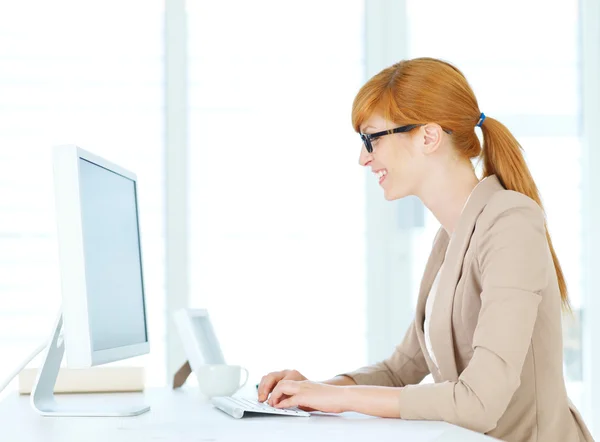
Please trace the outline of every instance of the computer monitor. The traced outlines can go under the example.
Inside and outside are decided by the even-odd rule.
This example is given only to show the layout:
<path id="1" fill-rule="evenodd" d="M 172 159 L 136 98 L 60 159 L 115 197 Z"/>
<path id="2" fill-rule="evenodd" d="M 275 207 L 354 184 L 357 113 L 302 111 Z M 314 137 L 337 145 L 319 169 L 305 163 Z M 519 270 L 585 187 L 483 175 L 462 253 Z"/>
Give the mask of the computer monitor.
<path id="1" fill-rule="evenodd" d="M 138 213 L 137 182 L 136 174 L 74 145 L 56 146 L 53 153 L 55 199 L 61 281 L 62 308 L 31 396 L 32 407 L 43 415 L 84 416 L 116 416 L 135 415 L 147 411 L 149 407 L 137 405 L 133 407 L 105 400 L 86 406 L 72 402 L 59 403 L 54 399 L 53 390 L 60 364 L 66 349 L 68 368 L 87 368 L 148 353 L 149 348 Z"/>

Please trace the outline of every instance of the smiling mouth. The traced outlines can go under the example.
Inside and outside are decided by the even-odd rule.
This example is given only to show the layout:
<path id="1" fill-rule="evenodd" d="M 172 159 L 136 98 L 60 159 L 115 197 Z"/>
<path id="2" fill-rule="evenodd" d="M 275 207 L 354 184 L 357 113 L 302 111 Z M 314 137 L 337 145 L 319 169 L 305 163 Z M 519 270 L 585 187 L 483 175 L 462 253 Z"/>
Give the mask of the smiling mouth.
<path id="1" fill-rule="evenodd" d="M 381 184 L 385 179 L 387 175 L 387 169 L 381 169 L 381 170 L 374 172 L 374 173 L 378 179 L 379 184 Z"/>

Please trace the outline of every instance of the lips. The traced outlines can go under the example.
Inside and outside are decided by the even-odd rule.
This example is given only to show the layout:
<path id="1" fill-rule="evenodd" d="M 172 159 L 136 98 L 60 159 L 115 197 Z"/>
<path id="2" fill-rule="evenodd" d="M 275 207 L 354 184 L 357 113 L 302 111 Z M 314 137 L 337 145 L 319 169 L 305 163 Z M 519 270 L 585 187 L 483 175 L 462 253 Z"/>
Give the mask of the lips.
<path id="1" fill-rule="evenodd" d="M 378 170 L 374 170 L 373 172 L 378 179 L 379 184 L 381 184 L 385 179 L 387 175 L 387 169 L 380 169 Z"/>

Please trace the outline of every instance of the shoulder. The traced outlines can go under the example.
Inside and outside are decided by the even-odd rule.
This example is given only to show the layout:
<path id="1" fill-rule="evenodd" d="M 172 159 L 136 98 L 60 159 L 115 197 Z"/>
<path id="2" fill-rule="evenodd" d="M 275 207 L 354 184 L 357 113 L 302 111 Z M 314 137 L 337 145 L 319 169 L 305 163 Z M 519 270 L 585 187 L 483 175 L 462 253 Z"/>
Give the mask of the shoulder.
<path id="1" fill-rule="evenodd" d="M 496 192 L 492 195 L 478 218 L 477 224 L 480 231 L 486 231 L 492 229 L 497 222 L 503 219 L 503 224 L 508 224 L 517 228 L 520 226 L 524 227 L 532 227 L 545 228 L 545 215 L 541 207 L 531 198 L 521 193 L 515 191 L 502 189 Z"/>
<path id="2" fill-rule="evenodd" d="M 544 212 L 534 200 L 520 193 L 501 189 L 492 195 L 478 218 L 474 234 L 477 253 L 477 260 L 484 284 L 500 287 L 515 287 L 535 293 L 540 293 L 543 288 L 547 286 L 549 271 L 552 261 L 547 241 Z"/>
<path id="3" fill-rule="evenodd" d="M 508 253 L 515 262 L 519 261 L 526 267 L 534 260 L 545 263 L 548 253 L 545 217 L 543 210 L 536 202 L 527 196 L 518 192 L 503 189 L 494 193 L 482 211 L 477 221 L 474 234 L 479 258 L 481 262 L 494 255 L 501 250 L 503 254 Z"/>

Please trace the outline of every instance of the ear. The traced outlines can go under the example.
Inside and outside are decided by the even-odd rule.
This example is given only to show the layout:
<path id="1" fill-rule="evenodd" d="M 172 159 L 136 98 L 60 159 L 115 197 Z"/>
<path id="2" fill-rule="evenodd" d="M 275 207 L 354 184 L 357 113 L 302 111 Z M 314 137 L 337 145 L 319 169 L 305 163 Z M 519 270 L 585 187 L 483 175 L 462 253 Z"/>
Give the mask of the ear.
<path id="1" fill-rule="evenodd" d="M 439 125 L 431 123 L 423 126 L 423 153 L 427 154 L 431 154 L 437 150 L 441 143 L 442 137 L 442 129 Z"/>

